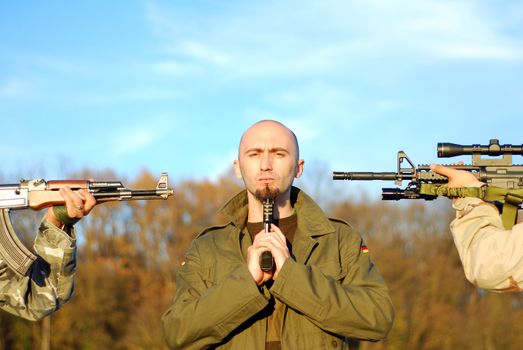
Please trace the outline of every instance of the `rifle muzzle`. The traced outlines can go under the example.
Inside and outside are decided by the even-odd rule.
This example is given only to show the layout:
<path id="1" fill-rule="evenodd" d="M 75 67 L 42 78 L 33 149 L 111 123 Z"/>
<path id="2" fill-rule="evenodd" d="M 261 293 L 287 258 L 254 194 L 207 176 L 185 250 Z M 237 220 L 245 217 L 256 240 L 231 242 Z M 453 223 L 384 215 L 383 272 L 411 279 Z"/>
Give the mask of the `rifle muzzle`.
<path id="1" fill-rule="evenodd" d="M 364 180 L 366 181 L 371 180 L 375 180 L 394 181 L 398 179 L 398 174 L 391 172 L 333 172 L 333 180 Z M 409 176 L 404 178 L 410 178 Z"/>

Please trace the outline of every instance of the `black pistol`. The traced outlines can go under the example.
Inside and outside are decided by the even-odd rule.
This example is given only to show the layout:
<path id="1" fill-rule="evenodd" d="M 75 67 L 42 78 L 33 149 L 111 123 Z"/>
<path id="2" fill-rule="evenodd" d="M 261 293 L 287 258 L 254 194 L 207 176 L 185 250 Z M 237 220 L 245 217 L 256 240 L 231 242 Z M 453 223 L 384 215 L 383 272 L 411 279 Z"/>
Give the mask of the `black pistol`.
<path id="1" fill-rule="evenodd" d="M 267 198 L 263 204 L 263 220 L 265 232 L 266 233 L 270 232 L 270 226 L 273 220 L 273 198 Z M 267 272 L 272 271 L 274 263 L 272 253 L 269 251 L 263 251 L 260 257 L 260 267 L 262 271 Z"/>

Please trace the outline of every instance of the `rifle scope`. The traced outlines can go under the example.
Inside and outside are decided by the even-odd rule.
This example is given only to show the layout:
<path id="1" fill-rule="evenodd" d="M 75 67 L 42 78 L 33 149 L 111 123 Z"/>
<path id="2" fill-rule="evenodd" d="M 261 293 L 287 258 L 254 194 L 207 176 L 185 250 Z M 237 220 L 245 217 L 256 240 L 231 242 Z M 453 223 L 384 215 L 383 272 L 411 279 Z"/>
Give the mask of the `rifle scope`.
<path id="1" fill-rule="evenodd" d="M 437 150 L 439 158 L 444 158 L 453 157 L 461 155 L 478 154 L 492 156 L 499 156 L 504 154 L 523 155 L 523 145 L 512 145 L 510 144 L 500 145 L 498 139 L 491 139 L 488 146 L 476 144 L 472 145 L 462 145 L 451 143 L 438 143 L 438 147 Z"/>

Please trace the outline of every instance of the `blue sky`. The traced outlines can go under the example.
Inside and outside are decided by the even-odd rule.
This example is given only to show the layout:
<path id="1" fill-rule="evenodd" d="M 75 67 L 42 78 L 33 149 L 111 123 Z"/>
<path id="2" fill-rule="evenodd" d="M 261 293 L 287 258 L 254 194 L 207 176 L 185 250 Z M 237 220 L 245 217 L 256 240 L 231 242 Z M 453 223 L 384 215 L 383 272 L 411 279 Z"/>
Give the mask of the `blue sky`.
<path id="1" fill-rule="evenodd" d="M 17 176 L 59 178 L 77 169 L 111 170 L 131 179 L 144 167 L 155 173 L 166 171 L 175 179 L 213 179 L 230 168 L 241 132 L 257 120 L 271 118 L 284 122 L 297 133 L 306 163 L 326 182 L 333 170 L 394 171 L 397 151 L 403 149 L 415 163 L 438 162 L 435 145 L 439 142 L 487 144 L 490 138 L 498 138 L 502 143 L 523 144 L 523 3 L 519 1 L 370 0 L 280 1 L 126 1 L 47 1 L 1 2 L 0 9 L 0 106 L 2 169 L 0 175 L 13 181 Z"/>

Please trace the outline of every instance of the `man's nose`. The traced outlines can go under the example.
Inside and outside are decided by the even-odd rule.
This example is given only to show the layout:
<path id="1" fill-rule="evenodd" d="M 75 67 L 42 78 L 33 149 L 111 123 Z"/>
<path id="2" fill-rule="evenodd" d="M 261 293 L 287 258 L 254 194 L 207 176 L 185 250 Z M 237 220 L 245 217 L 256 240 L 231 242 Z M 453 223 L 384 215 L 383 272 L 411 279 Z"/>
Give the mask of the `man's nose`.
<path id="1" fill-rule="evenodd" d="M 261 158 L 260 165 L 260 169 L 263 170 L 272 170 L 272 158 L 269 152 L 264 152 Z"/>

